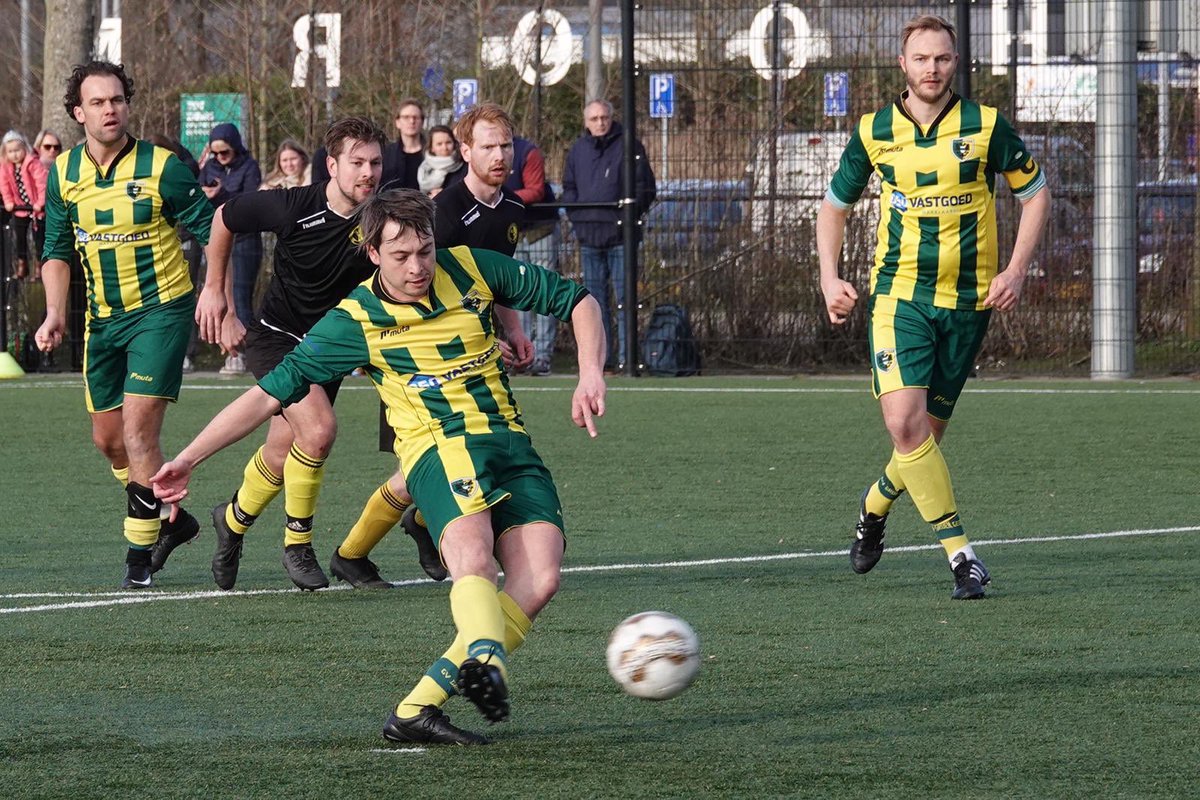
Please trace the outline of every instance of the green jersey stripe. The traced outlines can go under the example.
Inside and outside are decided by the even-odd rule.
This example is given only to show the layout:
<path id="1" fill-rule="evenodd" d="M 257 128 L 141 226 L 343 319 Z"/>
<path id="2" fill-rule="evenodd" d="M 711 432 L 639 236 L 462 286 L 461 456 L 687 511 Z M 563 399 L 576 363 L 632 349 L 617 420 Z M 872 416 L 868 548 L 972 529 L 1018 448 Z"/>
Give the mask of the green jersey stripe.
<path id="1" fill-rule="evenodd" d="M 979 300 L 977 283 L 978 239 L 978 230 L 979 218 L 976 212 L 961 215 L 959 225 L 959 273 L 957 281 L 957 308 L 961 310 L 973 310 Z"/>
<path id="2" fill-rule="evenodd" d="M 872 123 L 872 128 L 871 135 L 874 140 L 884 142 L 890 142 L 894 141 L 892 128 L 893 118 L 893 106 L 889 105 L 875 114 Z"/>
<path id="3" fill-rule="evenodd" d="M 875 293 L 880 294 L 887 294 L 890 290 L 900 262 L 901 241 L 903 230 L 903 215 L 895 209 L 889 209 L 887 232 L 887 248 L 878 271 Z"/>
<path id="4" fill-rule="evenodd" d="M 920 234 L 918 243 L 916 260 L 917 276 L 912 298 L 913 302 L 924 302 L 932 305 L 936 291 L 937 280 L 939 271 L 940 239 L 940 218 L 923 217 L 918 219 Z"/>
<path id="5" fill-rule="evenodd" d="M 125 307 L 121 293 L 117 259 L 115 251 L 108 249 L 98 250 L 102 285 L 105 303 L 115 312 L 123 311 Z"/>
<path id="6" fill-rule="evenodd" d="M 160 303 L 159 288 L 156 270 L 155 249 L 149 246 L 139 246 L 134 249 L 134 256 L 138 286 L 141 299 L 143 305 L 156 305 Z"/>
<path id="7" fill-rule="evenodd" d="M 139 140 L 136 145 L 133 178 L 135 180 L 143 180 L 153 176 L 154 147 L 151 143 Z"/>

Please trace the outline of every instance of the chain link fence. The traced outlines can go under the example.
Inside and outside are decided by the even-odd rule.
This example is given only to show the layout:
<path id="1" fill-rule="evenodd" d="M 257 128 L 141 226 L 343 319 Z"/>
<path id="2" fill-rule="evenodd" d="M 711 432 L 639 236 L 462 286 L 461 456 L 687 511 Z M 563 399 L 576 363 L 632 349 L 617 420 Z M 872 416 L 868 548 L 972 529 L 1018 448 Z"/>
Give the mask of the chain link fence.
<path id="1" fill-rule="evenodd" d="M 314 149 L 329 118 L 350 113 L 371 115 L 389 131 L 400 99 L 417 96 L 426 103 L 428 125 L 450 118 L 455 78 L 477 78 L 479 96 L 510 108 L 521 133 L 540 143 L 552 181 L 561 177 L 565 152 L 582 131 L 590 36 L 599 33 L 603 92 L 619 110 L 627 76 L 638 95 L 636 128 L 658 179 L 659 199 L 644 221 L 639 290 L 643 326 L 656 305 L 673 302 L 688 309 L 706 371 L 828 371 L 864 369 L 867 351 L 864 308 L 837 330 L 827 324 L 819 288 L 814 226 L 816 211 L 856 118 L 895 99 L 904 86 L 896 60 L 902 24 L 916 13 L 938 13 L 956 23 L 963 11 L 957 3 L 841 0 L 644 0 L 634 12 L 636 75 L 620 74 L 621 8 L 611 3 L 498 3 L 491 0 L 355 0 L 242 0 L 127 0 L 122 4 L 122 58 L 135 78 L 134 133 L 182 136 L 182 96 L 239 93 L 244 137 L 267 173 L 279 143 L 290 136 Z M 989 374 L 1087 375 L 1093 335 L 1093 244 L 1107 227 L 1094 219 L 1097 74 L 1103 3 L 1083 0 L 981 0 L 967 3 L 970 95 L 1007 115 L 1045 169 L 1055 198 L 1053 217 L 1016 313 L 995 316 L 978 365 Z M 1137 284 L 1136 364 L 1141 374 L 1200 373 L 1200 254 L 1197 250 L 1196 177 L 1200 90 L 1200 4 L 1188 0 L 1139 1 L 1136 72 L 1138 113 L 1128 135 L 1137 141 L 1137 248 L 1127 274 Z M 878 213 L 869 190 L 850 216 L 842 275 L 865 290 L 875 247 Z M 16 26 L 2 33 L 0 116 L 32 137 L 39 115 L 23 99 Z M 1006 188 L 997 188 L 1002 264 L 1013 242 L 1019 208 Z M 579 254 L 566 226 L 561 261 L 563 273 L 580 278 Z M 670 117 L 651 116 L 650 100 L 664 101 L 665 75 L 671 76 Z M 39 3 L 32 3 L 33 64 L 41 65 Z M 40 102 L 40 68 L 29 68 L 28 81 Z M 2 0 L 3 12 L 20 14 L 18 0 Z"/>

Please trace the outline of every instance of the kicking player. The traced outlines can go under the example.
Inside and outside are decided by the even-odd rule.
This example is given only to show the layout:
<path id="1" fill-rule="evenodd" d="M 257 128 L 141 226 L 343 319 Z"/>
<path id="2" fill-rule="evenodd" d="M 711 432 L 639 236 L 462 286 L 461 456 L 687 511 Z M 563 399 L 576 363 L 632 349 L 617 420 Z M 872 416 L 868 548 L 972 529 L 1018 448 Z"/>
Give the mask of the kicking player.
<path id="1" fill-rule="evenodd" d="M 121 65 L 94 61 L 75 67 L 66 84 L 65 108 L 84 129 L 84 142 L 58 157 L 48 177 L 43 277 L 47 301 L 46 318 L 34 336 L 39 349 L 49 353 L 61 343 L 65 329 L 72 249 L 78 253 L 87 276 L 88 308 L 84 352 L 85 401 L 91 417 L 93 443 L 109 462 L 112 473 L 125 487 L 127 499 L 124 533 L 128 546 L 122 589 L 146 589 L 176 547 L 198 536 L 199 523 L 182 508 L 173 516 L 154 496 L 149 480 L 162 464 L 160 433 L 167 403 L 177 401 L 193 317 L 211 319 L 224 313 L 223 304 L 197 312 L 196 296 L 175 228 L 178 221 L 201 243 L 208 238 L 213 211 L 191 172 L 172 152 L 131 137 L 127 131 L 133 84 Z"/>
<path id="2" fill-rule="evenodd" d="M 875 172 L 882 180 L 878 247 L 871 275 L 868 314 L 874 390 L 895 449 L 881 477 L 864 491 L 849 560 L 855 573 L 869 572 L 881 558 L 886 518 L 895 500 L 906 490 L 943 545 L 955 580 L 953 599 L 980 599 L 991 577 L 966 538 L 940 443 L 987 328 L 992 308 L 1007 312 L 1017 306 L 1026 272 L 1049 215 L 1050 197 L 1042 172 L 1008 122 L 993 108 L 959 97 L 950 89 L 958 60 L 954 28 L 944 18 L 916 16 L 902 29 L 900 62 L 908 87 L 895 102 L 859 120 L 816 218 L 822 290 L 831 323 L 842 325 L 859 297 L 856 288 L 837 274 L 848 212 Z M 998 272 L 998 236 L 995 215 L 994 184 L 997 173 L 1003 174 L 1022 206 L 1016 238 L 1007 267 Z"/>
<path id="3" fill-rule="evenodd" d="M 311 186 L 246 193 L 231 199 L 216 210 L 208 249 L 209 278 L 203 292 L 228 296 L 227 266 L 235 233 L 271 231 L 277 235 L 273 276 L 251 328 L 244 332 L 236 314 L 226 314 L 220 327 L 211 323 L 200 331 L 206 341 L 219 341 L 224 349 L 236 350 L 244 334 L 246 366 L 258 379 L 268 374 L 300 341 L 310 328 L 375 269 L 362 250 L 358 212 L 363 202 L 374 193 L 380 179 L 385 138 L 381 128 L 363 117 L 348 117 L 330 125 L 324 140 L 331 179 Z M 307 393 L 270 421 L 266 441 L 245 466 L 242 482 L 230 501 L 212 510 L 218 542 L 211 565 L 216 586 L 227 591 L 235 585 L 245 534 L 278 493 L 284 492 L 285 515 L 283 563 L 290 579 L 301 589 L 314 590 L 329 585 L 312 547 L 312 524 L 326 461 L 337 433 L 333 406 L 342 380 L 341 376 L 309 385 Z M 406 492 L 397 502 L 408 505 Z"/>
<path id="4" fill-rule="evenodd" d="M 380 393 L 397 434 L 399 462 L 453 579 L 449 602 L 458 636 L 389 716 L 382 735 L 398 742 L 484 744 L 486 738 L 453 725 L 441 708 L 453 693 L 462 693 L 492 722 L 508 716 L 507 659 L 525 640 L 533 620 L 557 591 L 564 547 L 562 510 L 551 475 L 530 444 L 501 363 L 491 315 L 496 302 L 549 314 L 572 324 L 577 342 L 580 378 L 572 399 L 572 420 L 595 437 L 594 417 L 604 414 L 605 387 L 602 370 L 606 347 L 598 304 L 579 286 L 550 271 L 488 251 L 460 247 L 435 251 L 432 200 L 413 190 L 386 191 L 368 201 L 362 213 L 363 239 L 378 271 L 312 328 L 301 344 L 259 383 L 219 413 L 187 447 L 152 478 L 157 495 L 167 502 L 183 499 L 193 469 L 208 457 L 241 438 L 281 408 L 305 398 L 311 384 L 332 381 L 363 364 Z M 498 588 L 497 559 L 505 574 L 503 591 Z"/>
<path id="5" fill-rule="evenodd" d="M 502 187 L 511 172 L 513 157 L 513 124 L 506 112 L 495 103 L 482 103 L 467 111 L 456 124 L 455 134 L 461 144 L 461 152 L 468 169 L 464 179 L 439 192 L 435 200 L 437 241 L 441 247 L 463 246 L 493 250 L 508 256 L 514 255 L 520 225 L 525 217 L 524 204 Z M 406 506 L 399 501 L 404 495 L 404 475 L 398 471 L 372 494 L 359 518 L 334 556 L 367 559 L 372 550 L 397 523 L 417 542 L 422 568 L 435 580 L 444 580 L 448 574 L 430 539 L 422 513 L 416 506 Z M 533 348 L 516 314 L 498 305 L 495 309 L 515 354 L 507 361 L 514 369 L 527 365 L 533 358 Z M 381 431 L 381 448 L 395 449 L 395 436 Z"/>

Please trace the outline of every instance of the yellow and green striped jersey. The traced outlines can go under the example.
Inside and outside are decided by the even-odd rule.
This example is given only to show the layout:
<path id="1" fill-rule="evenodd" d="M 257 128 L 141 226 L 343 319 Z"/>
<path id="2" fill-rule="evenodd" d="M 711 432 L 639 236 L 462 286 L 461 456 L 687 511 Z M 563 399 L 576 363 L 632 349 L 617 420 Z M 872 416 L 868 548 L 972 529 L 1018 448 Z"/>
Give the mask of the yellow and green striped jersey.
<path id="1" fill-rule="evenodd" d="M 881 178 L 878 242 L 871 278 L 870 293 L 960 310 L 982 309 L 991 281 L 998 271 L 998 239 L 995 212 L 995 176 L 1000 172 L 1018 198 L 1027 200 L 1045 186 L 1044 175 L 1009 123 L 994 108 L 954 96 L 926 132 L 908 115 L 903 102 L 907 92 L 896 102 L 859 120 L 825 197 L 834 206 L 846 209 L 859 199 L 873 172 Z"/>
<path id="2" fill-rule="evenodd" d="M 189 169 L 170 151 L 130 137 L 126 145 L 103 173 L 82 144 L 57 157 L 47 181 L 45 259 L 70 260 L 73 249 L 79 253 L 86 275 L 90 318 L 101 319 L 187 297 L 194 291 L 176 231 L 176 223 L 183 223 L 202 245 L 207 242 L 214 210 Z"/>
<path id="3" fill-rule="evenodd" d="M 376 274 L 356 288 L 314 326 L 292 352 L 258 384 L 262 389 L 286 405 L 304 398 L 311 384 L 333 381 L 361 366 L 375 383 L 397 437 L 396 452 L 407 472 L 427 449 L 449 438 L 524 430 L 520 412 L 512 394 L 493 329 L 493 304 L 551 315 L 565 322 L 587 293 L 583 287 L 547 269 L 487 250 L 458 247 L 436 251 L 437 267 L 425 303 L 400 303 L 389 299 Z"/>

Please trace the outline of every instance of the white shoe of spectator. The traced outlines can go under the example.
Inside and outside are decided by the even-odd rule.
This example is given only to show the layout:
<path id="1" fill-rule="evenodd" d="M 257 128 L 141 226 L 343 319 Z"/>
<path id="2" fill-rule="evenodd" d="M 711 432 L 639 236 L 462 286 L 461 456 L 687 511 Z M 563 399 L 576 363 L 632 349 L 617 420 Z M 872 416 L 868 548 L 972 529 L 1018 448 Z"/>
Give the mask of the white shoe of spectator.
<path id="1" fill-rule="evenodd" d="M 185 375 L 194 372 L 194 365 L 190 357 L 185 356 L 182 365 L 182 371 Z"/>
<path id="2" fill-rule="evenodd" d="M 233 356 L 228 356 L 223 367 L 218 371 L 223 375 L 240 375 L 246 372 L 243 355 L 239 355 Z"/>

